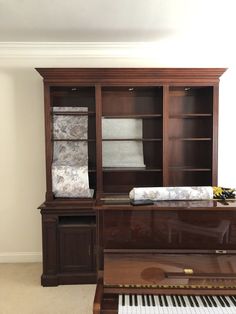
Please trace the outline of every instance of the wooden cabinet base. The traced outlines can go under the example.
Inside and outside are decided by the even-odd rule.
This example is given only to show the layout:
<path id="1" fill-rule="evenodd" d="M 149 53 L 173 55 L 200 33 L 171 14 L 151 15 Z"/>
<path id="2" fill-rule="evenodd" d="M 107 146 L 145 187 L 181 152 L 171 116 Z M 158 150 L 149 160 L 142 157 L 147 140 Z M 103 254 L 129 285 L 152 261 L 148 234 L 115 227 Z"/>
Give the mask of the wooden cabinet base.
<path id="1" fill-rule="evenodd" d="M 52 275 L 46 275 L 42 274 L 41 279 L 41 285 L 45 287 L 46 287 L 71 284 L 96 284 L 97 280 L 97 276 L 96 273 L 79 273 L 75 274 L 61 273 L 62 274 Z"/>

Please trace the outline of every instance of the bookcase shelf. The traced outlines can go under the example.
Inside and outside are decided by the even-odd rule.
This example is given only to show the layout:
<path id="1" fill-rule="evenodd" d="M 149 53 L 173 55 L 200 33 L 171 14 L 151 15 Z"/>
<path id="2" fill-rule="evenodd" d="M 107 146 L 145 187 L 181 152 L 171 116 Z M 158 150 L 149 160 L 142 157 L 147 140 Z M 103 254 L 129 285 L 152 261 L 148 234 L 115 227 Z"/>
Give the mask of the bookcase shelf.
<path id="1" fill-rule="evenodd" d="M 73 143 L 73 141 L 78 142 L 82 141 L 83 142 L 94 142 L 97 140 L 93 139 L 68 139 L 70 138 L 66 139 L 68 138 L 62 139 L 56 139 L 52 138 L 52 141 L 67 141 L 65 142 L 70 141 L 68 142 L 72 141 Z"/>
<path id="2" fill-rule="evenodd" d="M 174 114 L 170 115 L 170 118 L 174 118 L 183 119 L 192 118 L 207 117 L 212 117 L 212 114 L 208 113 L 210 114 L 206 113 L 196 113 L 194 114 Z"/>
<path id="3" fill-rule="evenodd" d="M 162 114 L 133 114 L 125 115 L 121 113 L 120 115 L 103 115 L 103 118 L 116 119 L 124 119 L 135 118 L 133 119 L 138 118 L 146 119 L 153 118 L 151 119 L 156 118 L 161 118 L 162 116 Z"/>
<path id="4" fill-rule="evenodd" d="M 68 111 L 52 111 L 51 113 L 54 115 L 71 115 L 86 116 L 95 115 L 95 112 L 84 112 Z"/>
<path id="5" fill-rule="evenodd" d="M 130 167 L 131 168 L 127 167 L 122 167 L 124 168 L 120 167 L 121 168 L 116 167 L 112 168 L 113 167 L 103 167 L 103 171 L 106 172 L 162 172 L 162 168 L 144 168 L 132 167 L 134 168 Z"/>
<path id="6" fill-rule="evenodd" d="M 125 139 L 121 138 L 123 139 L 115 138 L 117 139 L 102 139 L 102 141 L 136 141 L 141 142 L 139 141 L 143 142 L 147 141 L 147 142 L 149 141 L 154 142 L 158 141 L 156 142 L 162 141 L 162 138 L 149 138 L 151 139 L 147 138 L 135 139 L 131 138 Z"/>

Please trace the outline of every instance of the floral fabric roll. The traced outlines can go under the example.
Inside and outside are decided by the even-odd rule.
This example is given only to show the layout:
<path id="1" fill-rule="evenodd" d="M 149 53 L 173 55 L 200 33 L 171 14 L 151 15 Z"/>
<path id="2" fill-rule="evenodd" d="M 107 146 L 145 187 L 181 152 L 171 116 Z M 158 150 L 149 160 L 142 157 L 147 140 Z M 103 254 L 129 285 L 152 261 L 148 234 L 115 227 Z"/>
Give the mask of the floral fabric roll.
<path id="1" fill-rule="evenodd" d="M 74 166 L 84 166 L 88 165 L 88 147 L 87 142 L 83 141 L 55 141 L 54 144 L 53 165 Z"/>
<path id="2" fill-rule="evenodd" d="M 130 191 L 129 195 L 130 199 L 135 200 L 151 200 L 155 201 L 164 200 L 204 200 L 213 199 L 213 188 L 210 186 L 193 186 L 191 187 L 161 187 L 139 188 L 134 188 Z"/>
<path id="3" fill-rule="evenodd" d="M 66 112 L 63 115 L 53 115 L 53 136 L 54 140 L 53 151 L 52 178 L 52 186 L 55 197 L 69 197 L 67 198 L 83 197 L 88 198 L 92 196 L 89 188 L 88 165 L 88 146 L 87 141 L 82 141 L 88 139 L 88 119 L 87 115 L 69 115 L 67 112 L 73 111 L 82 112 L 87 112 L 89 108 L 83 107 L 54 107 L 53 112 L 57 111 Z"/>
<path id="4" fill-rule="evenodd" d="M 68 115 L 64 114 L 66 115 L 54 115 L 53 120 L 53 138 L 56 139 L 87 139 L 88 133 L 88 120 L 87 116 L 72 116 Z"/>
<path id="5" fill-rule="evenodd" d="M 89 188 L 88 169 L 87 165 L 83 167 L 71 166 L 56 166 L 52 165 L 52 182 L 53 190 L 55 197 L 80 197 L 91 198 L 91 193 Z"/>
<path id="6" fill-rule="evenodd" d="M 86 107 L 66 107 L 62 106 L 64 107 L 53 107 L 53 112 L 56 112 L 54 111 L 59 112 L 57 111 L 63 112 L 67 111 L 68 113 L 68 111 L 72 112 L 70 111 L 75 112 L 87 112 L 88 110 L 88 108 Z"/>

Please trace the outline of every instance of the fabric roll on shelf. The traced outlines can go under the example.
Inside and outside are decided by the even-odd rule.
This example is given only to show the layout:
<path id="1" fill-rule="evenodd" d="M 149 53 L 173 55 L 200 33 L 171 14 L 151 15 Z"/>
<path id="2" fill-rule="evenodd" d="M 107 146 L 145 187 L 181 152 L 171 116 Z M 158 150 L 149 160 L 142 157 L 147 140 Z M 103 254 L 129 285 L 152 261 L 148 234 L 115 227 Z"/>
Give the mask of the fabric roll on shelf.
<path id="1" fill-rule="evenodd" d="M 86 113 L 89 109 L 86 107 L 54 107 L 52 112 L 66 112 L 62 115 L 53 115 L 53 137 L 54 141 L 53 150 L 52 179 L 52 189 L 55 197 L 59 197 L 74 198 L 79 197 L 88 198 L 92 197 L 91 191 L 89 187 L 88 164 L 88 145 L 87 141 L 88 135 L 88 117 L 85 115 L 82 116 L 78 115 L 67 115 L 68 112 L 79 112 Z"/>
<path id="2" fill-rule="evenodd" d="M 182 200 L 206 200 L 221 199 L 219 200 L 234 199 L 236 196 L 236 190 L 232 188 L 228 188 L 207 186 L 183 186 L 181 187 L 156 187 L 134 188 L 130 191 L 129 196 L 130 200 L 139 201 L 143 201 L 147 200 L 154 201 L 166 201 L 171 200 L 175 201 Z"/>
<path id="3" fill-rule="evenodd" d="M 160 201 L 169 200 L 204 200 L 213 199 L 213 187 L 209 186 L 197 186 L 187 187 L 154 187 L 138 188 L 134 188 L 130 191 L 129 196 L 131 200 L 148 200 L 157 201 L 162 200 Z"/>

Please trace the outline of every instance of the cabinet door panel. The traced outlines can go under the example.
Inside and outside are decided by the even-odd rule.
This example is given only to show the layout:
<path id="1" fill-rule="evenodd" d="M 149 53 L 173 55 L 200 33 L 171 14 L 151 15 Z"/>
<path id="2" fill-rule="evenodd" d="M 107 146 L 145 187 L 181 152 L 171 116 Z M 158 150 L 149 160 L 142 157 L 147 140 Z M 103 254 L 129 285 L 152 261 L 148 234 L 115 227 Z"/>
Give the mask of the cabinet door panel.
<path id="1" fill-rule="evenodd" d="M 93 250 L 94 244 L 93 246 L 94 239 L 93 232 L 93 228 L 89 227 L 61 227 L 59 232 L 60 258 L 60 265 L 61 271 L 76 271 L 80 272 L 92 271 L 94 267 L 93 264 Z"/>

